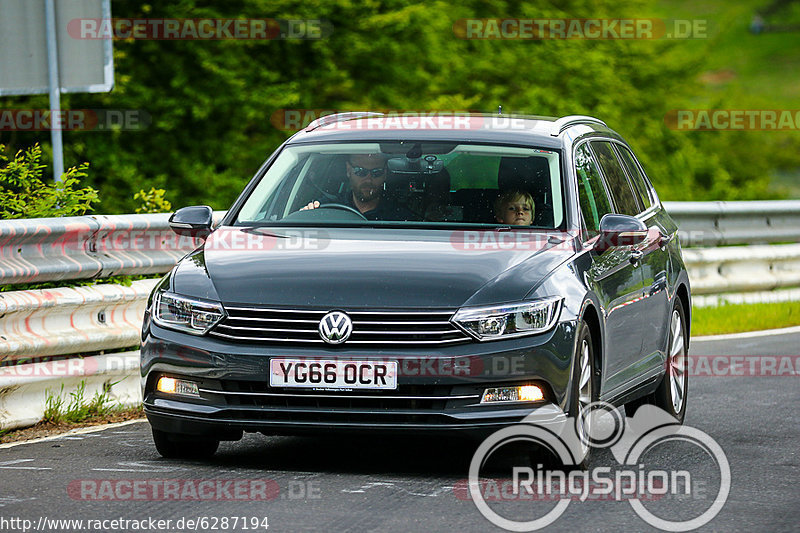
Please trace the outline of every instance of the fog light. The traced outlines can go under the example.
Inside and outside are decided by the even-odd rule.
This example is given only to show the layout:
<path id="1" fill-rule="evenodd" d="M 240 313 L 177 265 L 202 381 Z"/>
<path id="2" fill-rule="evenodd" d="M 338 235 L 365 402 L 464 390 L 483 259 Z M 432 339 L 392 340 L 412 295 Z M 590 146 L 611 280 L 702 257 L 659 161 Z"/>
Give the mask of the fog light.
<path id="1" fill-rule="evenodd" d="M 176 380 L 173 378 L 165 377 L 161 377 L 158 381 L 156 389 L 160 392 L 172 394 L 176 392 Z"/>
<path id="2" fill-rule="evenodd" d="M 542 389 L 535 385 L 525 385 L 525 386 L 490 388 L 485 390 L 480 403 L 520 402 L 534 402 L 544 400 L 544 395 Z"/>
<path id="3" fill-rule="evenodd" d="M 530 385 L 528 386 L 523 386 L 519 387 L 518 393 L 520 401 L 539 401 L 543 400 L 544 396 L 542 390 L 537 386 Z"/>
<path id="4" fill-rule="evenodd" d="M 194 382 L 182 380 L 164 376 L 162 376 L 157 383 L 156 389 L 160 392 L 170 394 L 176 394 L 199 397 L 199 392 L 197 384 Z"/>

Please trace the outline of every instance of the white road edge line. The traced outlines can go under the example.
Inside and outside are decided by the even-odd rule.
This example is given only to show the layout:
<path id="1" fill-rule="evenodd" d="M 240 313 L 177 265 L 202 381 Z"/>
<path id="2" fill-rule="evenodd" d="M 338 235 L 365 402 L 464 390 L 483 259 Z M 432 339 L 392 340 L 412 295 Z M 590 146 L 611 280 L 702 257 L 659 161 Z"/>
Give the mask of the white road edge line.
<path id="1" fill-rule="evenodd" d="M 787 334 L 800 333 L 800 326 L 786 328 L 748 332 L 740 333 L 692 337 L 691 342 L 713 341 L 724 340 L 729 340 L 749 338 L 765 336 Z"/>
<path id="2" fill-rule="evenodd" d="M 87 434 L 120 427 L 136 423 L 146 422 L 146 419 L 138 419 L 98 426 L 94 426 L 83 428 L 76 428 L 60 434 L 36 439 L 0 444 L 0 449 L 6 449 L 21 445 L 31 444 L 54 440 L 69 436 Z"/>

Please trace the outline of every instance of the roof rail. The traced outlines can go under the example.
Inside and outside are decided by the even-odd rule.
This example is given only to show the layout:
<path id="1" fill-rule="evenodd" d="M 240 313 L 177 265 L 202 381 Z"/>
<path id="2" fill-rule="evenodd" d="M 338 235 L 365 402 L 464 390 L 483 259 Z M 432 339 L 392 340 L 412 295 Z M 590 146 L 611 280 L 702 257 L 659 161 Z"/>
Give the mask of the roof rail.
<path id="1" fill-rule="evenodd" d="M 366 118 L 370 117 L 383 116 L 383 113 L 373 112 L 366 112 L 356 111 L 354 112 L 349 112 L 337 113 L 323 116 L 311 122 L 305 129 L 307 132 L 329 124 L 359 118 Z"/>
<path id="2" fill-rule="evenodd" d="M 608 126 L 601 120 L 593 117 L 581 115 L 570 115 L 559 118 L 555 121 L 551 129 L 551 136 L 556 137 L 568 127 L 579 124 L 599 124 L 604 126 Z"/>

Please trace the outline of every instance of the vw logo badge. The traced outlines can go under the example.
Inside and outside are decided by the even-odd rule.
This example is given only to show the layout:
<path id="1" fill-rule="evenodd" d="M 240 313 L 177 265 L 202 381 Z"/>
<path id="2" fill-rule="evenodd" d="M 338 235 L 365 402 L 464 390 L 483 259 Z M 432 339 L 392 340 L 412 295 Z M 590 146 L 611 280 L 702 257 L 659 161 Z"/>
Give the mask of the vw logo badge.
<path id="1" fill-rule="evenodd" d="M 320 321 L 318 329 L 320 336 L 326 343 L 333 344 L 339 344 L 345 342 L 351 334 L 353 329 L 352 322 L 348 315 L 340 311 L 331 311 L 324 316 Z"/>

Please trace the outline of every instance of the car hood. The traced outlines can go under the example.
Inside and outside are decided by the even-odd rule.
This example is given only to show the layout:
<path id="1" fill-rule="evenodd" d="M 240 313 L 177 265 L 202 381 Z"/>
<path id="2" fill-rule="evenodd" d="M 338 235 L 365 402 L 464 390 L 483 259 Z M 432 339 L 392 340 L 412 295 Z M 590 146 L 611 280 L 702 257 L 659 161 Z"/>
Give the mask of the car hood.
<path id="1" fill-rule="evenodd" d="M 559 265 L 574 254 L 571 242 L 543 234 L 504 231 L 466 232 L 457 231 L 375 228 L 279 229 L 224 227 L 212 233 L 201 249 L 181 262 L 173 275 L 173 289 L 178 293 L 217 299 L 224 303 L 282 307 L 361 308 L 453 308 L 465 305 L 482 305 L 521 300 Z"/>

